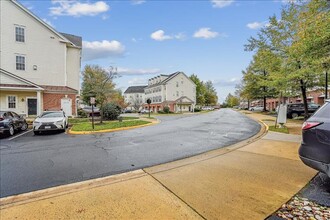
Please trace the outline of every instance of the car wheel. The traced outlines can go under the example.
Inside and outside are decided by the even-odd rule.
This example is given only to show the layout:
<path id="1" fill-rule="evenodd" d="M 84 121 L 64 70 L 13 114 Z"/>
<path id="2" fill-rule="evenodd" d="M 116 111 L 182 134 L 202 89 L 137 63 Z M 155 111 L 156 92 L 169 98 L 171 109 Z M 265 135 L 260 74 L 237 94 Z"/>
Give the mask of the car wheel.
<path id="1" fill-rule="evenodd" d="M 20 129 L 21 131 L 25 131 L 28 127 L 28 124 L 27 123 L 23 123 L 22 127 Z"/>
<path id="2" fill-rule="evenodd" d="M 293 118 L 295 118 L 299 116 L 299 114 L 297 113 L 292 113 L 291 116 Z"/>
<path id="3" fill-rule="evenodd" d="M 70 125 L 66 124 L 66 128 L 70 127 L 68 126 Z"/>
<path id="4" fill-rule="evenodd" d="M 13 126 L 11 125 L 9 125 L 9 135 L 12 136 L 14 135 L 15 131 Z"/>
<path id="5" fill-rule="evenodd" d="M 38 131 L 34 131 L 34 135 L 37 135 L 41 133 Z"/>

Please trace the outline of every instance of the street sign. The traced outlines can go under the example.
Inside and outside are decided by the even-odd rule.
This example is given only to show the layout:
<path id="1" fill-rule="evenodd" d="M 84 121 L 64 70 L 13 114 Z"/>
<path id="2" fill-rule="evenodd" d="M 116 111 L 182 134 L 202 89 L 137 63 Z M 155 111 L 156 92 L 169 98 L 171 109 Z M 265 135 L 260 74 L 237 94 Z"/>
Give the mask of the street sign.
<path id="1" fill-rule="evenodd" d="M 95 104 L 95 97 L 90 97 L 90 104 L 93 105 Z"/>

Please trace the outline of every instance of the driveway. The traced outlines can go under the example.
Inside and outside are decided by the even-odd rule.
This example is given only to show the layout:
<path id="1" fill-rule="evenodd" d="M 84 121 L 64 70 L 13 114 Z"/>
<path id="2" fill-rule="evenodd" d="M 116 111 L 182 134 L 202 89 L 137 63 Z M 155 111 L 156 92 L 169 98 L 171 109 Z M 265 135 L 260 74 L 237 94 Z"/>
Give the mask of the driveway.
<path id="1" fill-rule="evenodd" d="M 157 117 L 163 122 L 158 125 L 125 131 L 109 133 L 101 133 L 89 135 L 68 135 L 61 133 L 34 136 L 31 132 L 13 140 L 1 140 L 1 149 L 0 153 L 1 197 L 23 193 L 45 188 L 91 179 L 151 166 L 184 158 L 211 150 L 227 146 L 248 138 L 260 131 L 260 124 L 237 112 L 227 109 L 223 109 L 207 114 L 191 114 Z"/>

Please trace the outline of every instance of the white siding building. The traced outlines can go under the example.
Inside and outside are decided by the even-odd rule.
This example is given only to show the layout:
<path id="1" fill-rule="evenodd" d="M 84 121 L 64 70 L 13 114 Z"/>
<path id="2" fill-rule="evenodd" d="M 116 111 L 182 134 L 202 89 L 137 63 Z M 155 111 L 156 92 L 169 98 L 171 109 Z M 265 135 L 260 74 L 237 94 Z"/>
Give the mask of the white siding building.
<path id="1" fill-rule="evenodd" d="M 55 110 L 63 109 L 69 115 L 74 115 L 76 112 L 76 97 L 80 88 L 79 77 L 81 65 L 81 37 L 58 32 L 35 15 L 15 0 L 7 0 L 5 1 L 0 1 L 0 49 L 0 106 L 1 110 L 11 110 L 23 115 L 36 115 L 41 113 L 44 109 Z"/>
<path id="2" fill-rule="evenodd" d="M 170 111 L 177 112 L 182 112 L 193 111 L 196 104 L 196 86 L 193 81 L 188 78 L 183 72 L 178 72 L 168 75 L 160 75 L 156 77 L 152 78 L 148 80 L 148 85 L 145 89 L 145 101 L 150 98 L 151 102 L 150 108 L 154 112 L 156 112 L 163 109 L 167 105 L 170 109 Z M 149 105 L 145 104 L 145 109 Z"/>
<path id="3" fill-rule="evenodd" d="M 127 110 L 134 110 L 138 111 L 141 110 L 145 100 L 145 93 L 144 89 L 148 86 L 130 86 L 132 87 L 128 87 L 124 94 L 125 103 L 129 104 L 128 105 Z"/>

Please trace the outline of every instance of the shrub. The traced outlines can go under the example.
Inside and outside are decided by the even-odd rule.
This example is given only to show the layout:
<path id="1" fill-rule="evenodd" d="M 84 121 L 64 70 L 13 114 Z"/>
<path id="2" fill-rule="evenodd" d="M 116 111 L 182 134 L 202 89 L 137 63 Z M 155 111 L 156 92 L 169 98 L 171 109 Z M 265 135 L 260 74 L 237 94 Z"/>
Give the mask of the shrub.
<path id="1" fill-rule="evenodd" d="M 194 108 L 194 112 L 200 112 L 201 110 L 202 109 L 196 108 Z"/>
<path id="2" fill-rule="evenodd" d="M 88 115 L 83 109 L 79 108 L 77 111 L 78 117 L 83 118 L 87 118 L 88 116 Z"/>
<path id="3" fill-rule="evenodd" d="M 170 108 L 167 106 L 166 105 L 163 109 L 163 112 L 168 114 L 169 112 L 170 114 Z"/>
<path id="4" fill-rule="evenodd" d="M 166 113 L 165 112 L 161 110 L 160 110 L 156 113 L 162 114 Z"/>
<path id="5" fill-rule="evenodd" d="M 121 107 L 114 103 L 109 103 L 105 105 L 102 110 L 103 111 L 103 115 L 104 119 L 109 120 L 116 120 L 120 114 L 121 112 Z"/>

